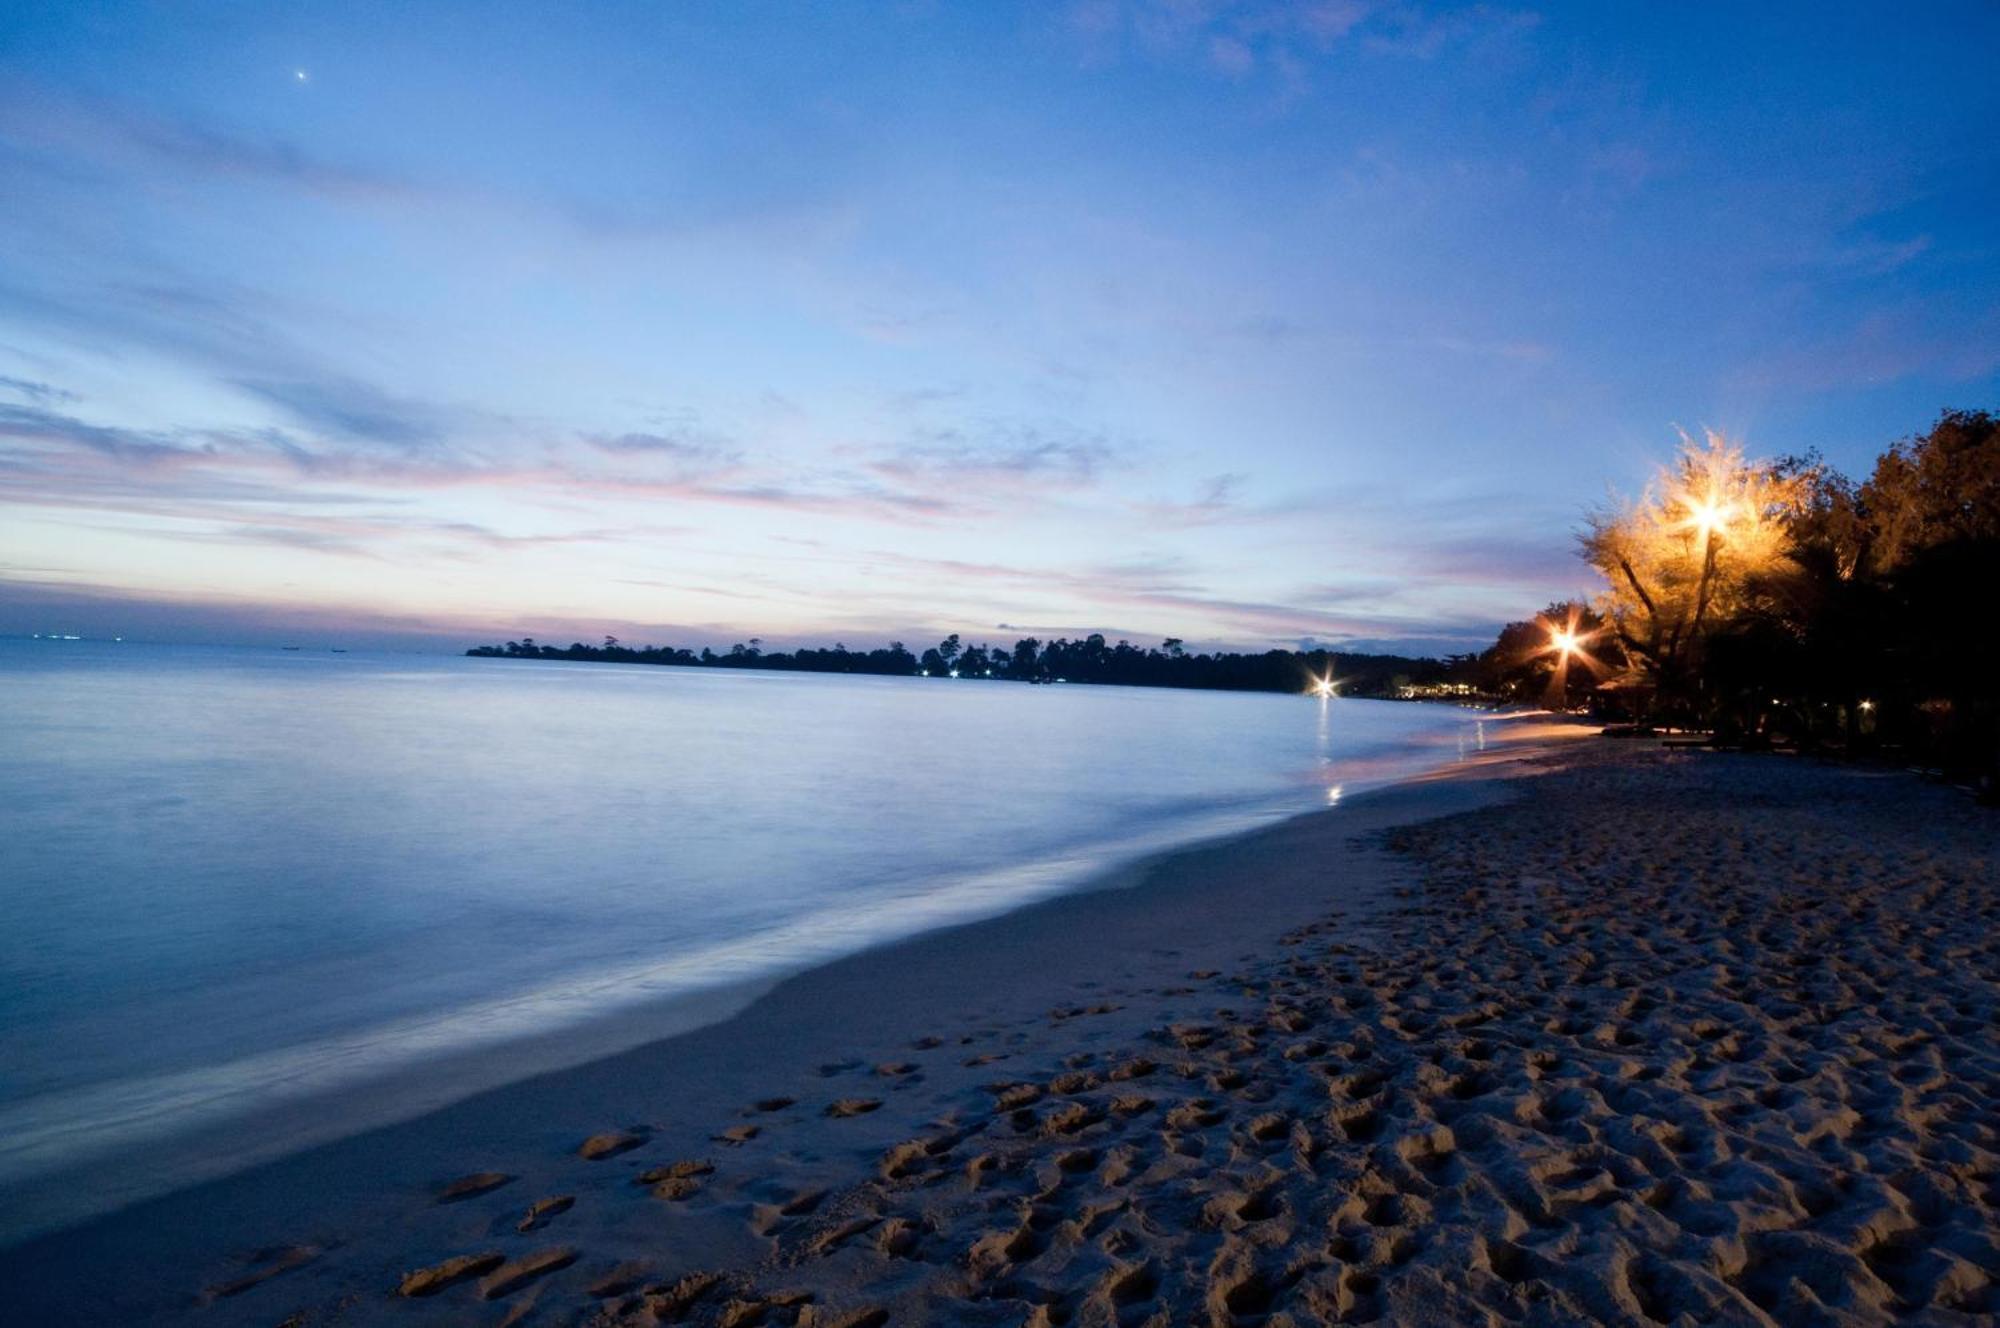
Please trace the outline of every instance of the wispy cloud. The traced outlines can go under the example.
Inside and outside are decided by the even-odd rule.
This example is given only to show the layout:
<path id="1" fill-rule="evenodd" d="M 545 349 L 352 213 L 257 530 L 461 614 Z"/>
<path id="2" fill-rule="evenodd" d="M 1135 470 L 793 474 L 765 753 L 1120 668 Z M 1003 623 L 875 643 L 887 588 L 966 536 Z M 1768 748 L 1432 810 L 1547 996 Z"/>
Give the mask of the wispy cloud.
<path id="1" fill-rule="evenodd" d="M 176 510 L 177 527 L 156 532 L 156 537 L 183 542 L 224 545 L 258 545 L 402 563 L 417 549 L 428 559 L 471 560 L 486 552 L 608 545 L 657 539 L 685 532 L 684 528 L 668 526 L 578 529 L 526 534 L 504 533 L 478 523 L 434 520 L 404 511 L 386 515 L 306 513 L 278 514 L 268 522 L 248 523 L 231 519 L 228 510 L 186 507 Z"/>
<path id="2" fill-rule="evenodd" d="M 346 378 L 275 380 L 236 378 L 233 385 L 253 396 L 277 406 L 310 429 L 335 438 L 383 444 L 400 448 L 417 448 L 438 442 L 444 435 L 443 411 L 435 404 L 396 397 L 370 385 Z"/>
<path id="3" fill-rule="evenodd" d="M 1345 607 L 1334 603 L 1322 588 L 1305 588 L 1286 598 L 1258 599 L 1214 591 L 1198 568 L 1180 557 L 1127 559 L 1080 566 L 1042 565 L 930 557 L 877 548 L 857 553 L 800 540 L 816 560 L 834 560 L 862 568 L 949 577 L 953 582 L 995 588 L 1009 607 L 997 630 L 1080 635 L 1095 630 L 1144 640 L 1151 631 L 1187 631 L 1182 625 L 1191 621 L 1206 624 L 1216 640 L 1278 644 L 1311 635 L 1327 642 L 1408 636 L 1414 633 L 1446 634 L 1471 640 L 1489 640 L 1499 624 L 1484 614 L 1399 607 L 1391 595 Z M 1095 618 L 1079 618 L 1071 605 L 1090 604 Z M 1148 623 L 1144 628 L 1118 627 L 1119 621 Z M 911 601 L 909 609 L 920 612 L 931 606 Z"/>
<path id="4" fill-rule="evenodd" d="M 0 275 L 0 317 L 53 334 L 56 339 L 117 362 L 137 353 L 165 358 L 226 382 L 282 383 L 323 380 L 336 384 L 344 375 L 327 368 L 323 357 L 306 349 L 288 329 L 304 324 L 340 327 L 343 318 L 333 310 L 303 305 L 248 283 L 166 268 L 143 282 L 114 277 L 92 284 L 71 283 L 37 284 L 30 273 Z"/>
<path id="5" fill-rule="evenodd" d="M 2000 309 L 1973 309 L 1952 326 L 1938 326 L 1930 302 L 1904 301 L 1882 306 L 1866 316 L 1832 329 L 1800 332 L 1794 341 L 1769 347 L 1736 368 L 1729 376 L 1731 385 L 1746 393 L 1851 390 L 1919 379 L 1956 384 L 1978 383 L 2000 372 Z"/>
<path id="6" fill-rule="evenodd" d="M 52 159 L 54 168 L 73 173 L 81 165 L 182 181 L 191 176 L 277 183 L 292 189 L 345 198 L 398 198 L 420 192 L 414 182 L 386 171 L 328 160 L 284 139 L 237 134 L 210 124 L 148 112 L 126 105 L 17 84 L 0 93 L 0 137 L 19 157 Z"/>
<path id="7" fill-rule="evenodd" d="M 229 544 L 261 544 L 357 557 L 380 558 L 388 551 L 380 541 L 287 525 L 235 525 L 211 532 L 162 531 L 165 538 Z"/>
<path id="8" fill-rule="evenodd" d="M 81 399 L 76 394 L 44 382 L 23 379 L 0 374 L 0 391 L 9 392 L 37 405 L 44 406 L 73 403 Z"/>
<path id="9" fill-rule="evenodd" d="M 687 470 L 718 471 L 739 466 L 745 459 L 742 447 L 720 432 L 705 427 L 696 419 L 691 416 L 657 422 L 644 429 L 615 433 L 588 433 L 581 436 L 593 448 L 616 456 L 654 458 L 670 461 Z"/>
<path id="10" fill-rule="evenodd" d="M 1589 590 L 1597 584 L 1597 575 L 1578 555 L 1573 543 L 1551 530 L 1529 532 L 1426 535 L 1413 533 L 1404 550 L 1406 575 L 1419 579 L 1458 586 L 1492 587 L 1513 592 L 1513 603 L 1524 603 L 1538 592 L 1558 593 L 1565 587 Z"/>
<path id="11" fill-rule="evenodd" d="M 1540 26 L 1541 14 L 1530 9 L 1483 3 L 1443 5 L 1406 3 L 1384 6 L 1363 39 L 1371 49 L 1418 60 L 1432 60 L 1452 49 L 1479 40 L 1527 31 Z"/>
<path id="12" fill-rule="evenodd" d="M 1213 476 L 1202 482 L 1193 498 L 1181 501 L 1153 501 L 1136 504 L 1137 509 L 1151 520 L 1174 526 L 1200 526 L 1243 517 L 1247 514 L 1238 497 L 1249 476 L 1232 472 Z"/>
<path id="13" fill-rule="evenodd" d="M 79 448 L 124 461 L 148 464 L 187 459 L 195 455 L 197 451 L 158 432 L 87 423 L 76 416 L 42 407 L 0 404 L 0 438 L 68 448 Z"/>
<path id="14" fill-rule="evenodd" d="M 1492 4 L 1440 4 L 1403 0 L 1081 0 L 1068 10 L 1068 27 L 1096 56 L 1129 51 L 1157 61 L 1183 61 L 1236 81 L 1269 74 L 1289 94 L 1303 93 L 1311 82 L 1313 65 L 1331 54 L 1346 49 L 1427 61 L 1479 40 L 1534 28 L 1541 20 L 1535 11 Z"/>
<path id="15" fill-rule="evenodd" d="M 948 426 L 923 430 L 911 441 L 872 461 L 871 469 L 885 477 L 934 489 L 957 489 L 967 483 L 986 486 L 1088 488 L 1121 459 L 1122 451 L 1102 435 L 1021 422 L 993 422 L 977 427 Z"/>
<path id="16" fill-rule="evenodd" d="M 1928 234 L 1919 234 L 1898 239 L 1875 236 L 1860 236 L 1835 243 L 1819 256 L 1818 262 L 1826 268 L 1843 274 L 1869 278 L 1889 277 L 1931 253 L 1935 247 L 1934 238 Z"/>
<path id="17" fill-rule="evenodd" d="M 887 484 L 865 471 L 806 470 L 700 454 L 693 465 L 676 449 L 629 448 L 618 455 L 628 464 L 604 470 L 574 449 L 528 445 L 492 454 L 454 447 L 354 449 L 319 436 L 303 438 L 285 431 L 189 427 L 149 430 L 94 423 L 72 414 L 33 406 L 0 404 L 0 439 L 22 445 L 0 453 L 0 497 L 57 506 L 93 506 L 158 514 L 173 503 L 309 504 L 406 497 L 411 491 L 486 490 L 517 496 L 732 506 L 900 522 L 936 520 L 962 509 L 952 496 Z M 399 428 L 403 417 L 356 408 L 344 432 L 402 444 L 441 436 Z M 303 394 L 318 409 L 301 412 L 316 420 L 350 402 L 375 402 L 378 394 L 347 384 L 321 398 Z M 397 403 L 421 420 L 433 412 L 420 404 Z"/>
<path id="18" fill-rule="evenodd" d="M 1365 22 L 1379 5 L 1359 0 L 1083 0 L 1070 8 L 1068 22 L 1073 31 L 1097 47 L 1125 43 L 1155 58 L 1186 55 L 1202 59 L 1215 71 L 1234 78 L 1246 75 L 1263 63 L 1276 63 L 1329 49 Z"/>

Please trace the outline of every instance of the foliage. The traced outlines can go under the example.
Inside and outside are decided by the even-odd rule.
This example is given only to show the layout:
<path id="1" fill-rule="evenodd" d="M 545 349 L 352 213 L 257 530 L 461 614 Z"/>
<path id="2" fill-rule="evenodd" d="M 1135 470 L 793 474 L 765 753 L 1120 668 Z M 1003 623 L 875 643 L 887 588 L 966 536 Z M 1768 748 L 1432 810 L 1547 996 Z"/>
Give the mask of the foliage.
<path id="1" fill-rule="evenodd" d="M 801 648 L 791 652 L 765 651 L 757 638 L 734 646 L 725 654 L 674 647 L 629 647 L 608 636 L 600 647 L 577 642 L 565 647 L 537 644 L 532 637 L 466 651 L 474 656 L 787 671 L 1150 686 L 1208 689 L 1303 692 L 1315 679 L 1332 675 L 1345 695 L 1392 696 L 1400 682 L 1444 682 L 1450 667 L 1440 660 L 1319 650 L 1195 654 L 1176 638 L 1150 649 L 1092 634 L 1079 640 L 1023 638 L 1012 649 L 982 644 L 965 646 L 955 634 L 915 656 L 899 641 L 882 650 L 850 651 L 842 644 L 829 649 Z"/>
<path id="2" fill-rule="evenodd" d="M 1879 460 L 1873 474 L 1859 491 L 1860 506 L 1867 512 L 1872 535 L 1871 570 L 1893 576 L 1937 549 L 1987 544 L 2000 540 L 2000 422 L 1986 411 L 1946 411 L 1928 434 L 1894 444 Z"/>
<path id="3" fill-rule="evenodd" d="M 1707 637 L 1746 608 L 1758 578 L 1769 572 L 1788 547 L 1787 518 L 1805 502 L 1805 478 L 1780 466 L 1747 462 L 1740 448 L 1711 432 L 1701 444 L 1683 434 L 1680 452 L 1639 500 L 1592 514 L 1581 542 L 1583 555 L 1610 584 L 1598 605 L 1634 670 L 1627 681 L 1645 686 L 1672 703 L 1690 703 Z"/>
<path id="4" fill-rule="evenodd" d="M 1638 503 L 1594 516 L 1583 542 L 1585 555 L 1610 582 L 1600 604 L 1629 652 L 1655 715 L 1704 723 L 1744 741 L 1887 749 L 2000 787 L 2000 640 L 1981 612 L 2000 584 L 2000 422 L 1985 411 L 1946 411 L 1927 433 L 1895 443 L 1879 457 L 1869 477 L 1857 485 L 1812 455 L 1756 464 L 1713 435 L 1704 447 L 1686 441 L 1676 464 Z"/>
<path id="5" fill-rule="evenodd" d="M 1623 671 L 1626 655 L 1607 623 L 1589 604 L 1566 601 L 1554 603 L 1533 619 L 1506 624 L 1494 645 L 1479 655 L 1470 675 L 1482 693 L 1514 702 L 1577 709 L 1587 706 L 1600 682 Z"/>

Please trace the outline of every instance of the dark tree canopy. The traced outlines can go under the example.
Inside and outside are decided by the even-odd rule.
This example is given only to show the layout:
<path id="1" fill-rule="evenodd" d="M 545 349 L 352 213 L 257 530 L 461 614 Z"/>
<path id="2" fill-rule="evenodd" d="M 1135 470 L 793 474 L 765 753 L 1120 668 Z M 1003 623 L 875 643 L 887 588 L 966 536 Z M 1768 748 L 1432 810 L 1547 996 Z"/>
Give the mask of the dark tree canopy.
<path id="1" fill-rule="evenodd" d="M 474 656 L 808 672 L 1125 685 L 1207 689 L 1303 692 L 1317 679 L 1332 675 L 1344 695 L 1389 696 L 1403 686 L 1441 683 L 1453 674 L 1450 662 L 1424 658 L 1317 650 L 1195 654 L 1176 638 L 1150 649 L 1092 634 L 1080 640 L 1020 638 L 1011 649 L 984 644 L 964 645 L 956 633 L 916 656 L 898 641 L 882 649 L 851 651 L 844 646 L 766 652 L 757 638 L 732 646 L 726 654 L 675 647 L 624 645 L 609 637 L 599 647 L 577 642 L 565 647 L 537 644 L 532 637 L 467 651 Z"/>
<path id="2" fill-rule="evenodd" d="M 1674 540 L 1687 541 L 1691 523 L 1673 509 L 1702 487 L 1685 481 L 1668 488 L 1669 498 L 1598 517 L 1584 546 L 1612 587 L 1600 602 L 1639 665 L 1628 676 L 1640 717 L 1706 725 L 1743 740 L 1890 750 L 2000 787 L 2000 637 L 1986 617 L 2000 585 L 2000 423 L 1987 411 L 1945 411 L 1928 432 L 1890 445 L 1860 484 L 1837 473 L 1814 454 L 1760 464 L 1726 456 L 1729 479 L 1757 497 L 1734 499 L 1724 537 L 1755 551 L 1718 575 L 1714 561 L 1691 558 Z M 1512 624 L 1485 656 L 1484 680 L 1491 689 L 1516 696 L 1534 685 L 1531 624 Z M 1657 591 L 1660 585 L 1701 607 L 1703 631 L 1667 639 L 1675 653 L 1658 649 L 1658 621 L 1673 618 Z M 1753 512 L 1757 522 L 1754 548 L 1744 538 Z M 1649 580 L 1648 557 L 1666 570 Z"/>
<path id="3" fill-rule="evenodd" d="M 1573 601 L 1554 602 L 1533 619 L 1505 625 L 1494 645 L 1479 655 L 1471 672 L 1481 693 L 1520 703 L 1572 709 L 1585 707 L 1600 684 L 1622 672 L 1626 663 L 1622 647 L 1604 619 L 1587 604 Z"/>

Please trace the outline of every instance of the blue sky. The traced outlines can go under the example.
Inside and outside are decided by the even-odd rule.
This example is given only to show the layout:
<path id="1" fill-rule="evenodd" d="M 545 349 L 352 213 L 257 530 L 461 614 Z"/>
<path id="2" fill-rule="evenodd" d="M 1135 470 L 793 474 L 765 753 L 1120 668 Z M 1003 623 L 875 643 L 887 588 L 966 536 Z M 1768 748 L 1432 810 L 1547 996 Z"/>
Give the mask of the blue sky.
<path id="1" fill-rule="evenodd" d="M 520 633 L 693 643 L 1105 633 L 1247 647 L 1310 641 L 1467 649 L 1552 598 L 1593 588 L 1570 543 L 1587 506 L 1640 485 L 1682 428 L 1721 428 L 1763 455 L 1817 448 L 1851 471 L 1949 406 L 1993 406 L 2000 373 L 1997 9 L 1981 4 L 1900 7 L 1115 3 L 1066 5 L 16 4 L 0 12 L 0 631 L 67 630 L 189 639 L 461 643 Z"/>

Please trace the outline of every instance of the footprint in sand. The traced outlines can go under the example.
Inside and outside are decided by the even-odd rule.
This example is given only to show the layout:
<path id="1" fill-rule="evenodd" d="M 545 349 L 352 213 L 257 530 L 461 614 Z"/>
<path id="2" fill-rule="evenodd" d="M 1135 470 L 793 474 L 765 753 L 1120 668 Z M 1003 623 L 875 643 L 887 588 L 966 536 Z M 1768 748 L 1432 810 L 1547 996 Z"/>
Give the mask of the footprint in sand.
<path id="1" fill-rule="evenodd" d="M 823 1319 L 827 1328 L 882 1328 L 890 1322 L 890 1313 L 882 1308 L 866 1307 Z M 816 1325 L 822 1320 L 815 1320 Z"/>
<path id="2" fill-rule="evenodd" d="M 587 1160 L 601 1160 L 612 1157 L 638 1147 L 647 1141 L 648 1134 L 636 1131 L 610 1131 L 591 1136 L 578 1147 L 578 1155 Z"/>
<path id="3" fill-rule="evenodd" d="M 259 1266 L 246 1274 L 206 1289 L 204 1299 L 212 1301 L 236 1296 L 274 1278 L 315 1261 L 323 1251 L 315 1246 L 298 1245 L 260 1251 L 252 1258 Z"/>
<path id="4" fill-rule="evenodd" d="M 552 1247 L 531 1253 L 505 1263 L 484 1277 L 478 1285 L 481 1299 L 494 1300 L 507 1296 L 542 1277 L 566 1267 L 577 1259 L 577 1251 L 572 1247 Z"/>
<path id="5" fill-rule="evenodd" d="M 1040 1128 L 1042 1134 L 1050 1137 L 1075 1134 L 1102 1119 L 1102 1111 L 1094 1106 L 1084 1102 L 1070 1102 L 1057 1108 L 1041 1119 Z"/>
<path id="6" fill-rule="evenodd" d="M 468 1278 L 483 1275 L 500 1266 L 506 1259 L 498 1250 L 455 1256 L 430 1267 L 408 1273 L 401 1280 L 396 1294 L 408 1298 L 428 1297 Z"/>
<path id="7" fill-rule="evenodd" d="M 891 1258 L 913 1258 L 921 1238 L 922 1230 L 916 1222 L 903 1218 L 891 1218 L 880 1227 L 875 1244 L 879 1252 Z"/>
<path id="8" fill-rule="evenodd" d="M 806 1246 L 808 1253 L 815 1257 L 824 1257 L 838 1250 L 850 1240 L 875 1228 L 881 1221 L 880 1217 L 864 1216 L 848 1220 L 819 1233 Z"/>
<path id="9" fill-rule="evenodd" d="M 878 1109 L 882 1104 L 879 1099 L 863 1098 L 846 1098 L 837 1100 L 826 1107 L 824 1114 L 834 1118 L 846 1118 L 868 1114 Z"/>
<path id="10" fill-rule="evenodd" d="M 567 1211 L 574 1206 L 575 1198 L 572 1194 L 544 1198 L 533 1202 L 515 1229 L 523 1233 L 534 1231 L 545 1225 L 555 1217 Z"/>
<path id="11" fill-rule="evenodd" d="M 685 1177 L 669 1177 L 654 1184 L 650 1191 L 652 1197 L 666 1201 L 677 1202 L 691 1198 L 701 1190 L 701 1183 L 696 1179 Z"/>
<path id="12" fill-rule="evenodd" d="M 991 1085 L 988 1090 L 994 1095 L 996 1108 L 1001 1111 L 1014 1111 L 1033 1104 L 1042 1098 L 1044 1091 L 1040 1085 L 1029 1083 Z"/>
<path id="13" fill-rule="evenodd" d="M 437 1203 L 452 1203 L 487 1193 L 511 1182 L 515 1178 L 507 1173 L 491 1172 L 481 1172 L 459 1178 L 444 1185 L 437 1192 L 435 1197 Z"/>
<path id="14" fill-rule="evenodd" d="M 714 1165 L 704 1160 L 692 1159 L 682 1159 L 648 1169 L 635 1177 L 634 1183 L 640 1185 L 654 1185 L 670 1180 L 688 1180 L 714 1173 Z"/>
<path id="15" fill-rule="evenodd" d="M 769 1236 L 783 1228 L 793 1219 L 810 1216 L 826 1198 L 828 1192 L 823 1189 L 800 1190 L 781 1203 L 761 1205 L 754 1210 L 751 1227 L 758 1235 Z"/>
<path id="16" fill-rule="evenodd" d="M 647 1281 L 651 1271 L 647 1264 L 634 1261 L 620 1263 L 598 1277 L 587 1289 L 586 1294 L 595 1299 L 611 1299 L 629 1294 Z"/>

